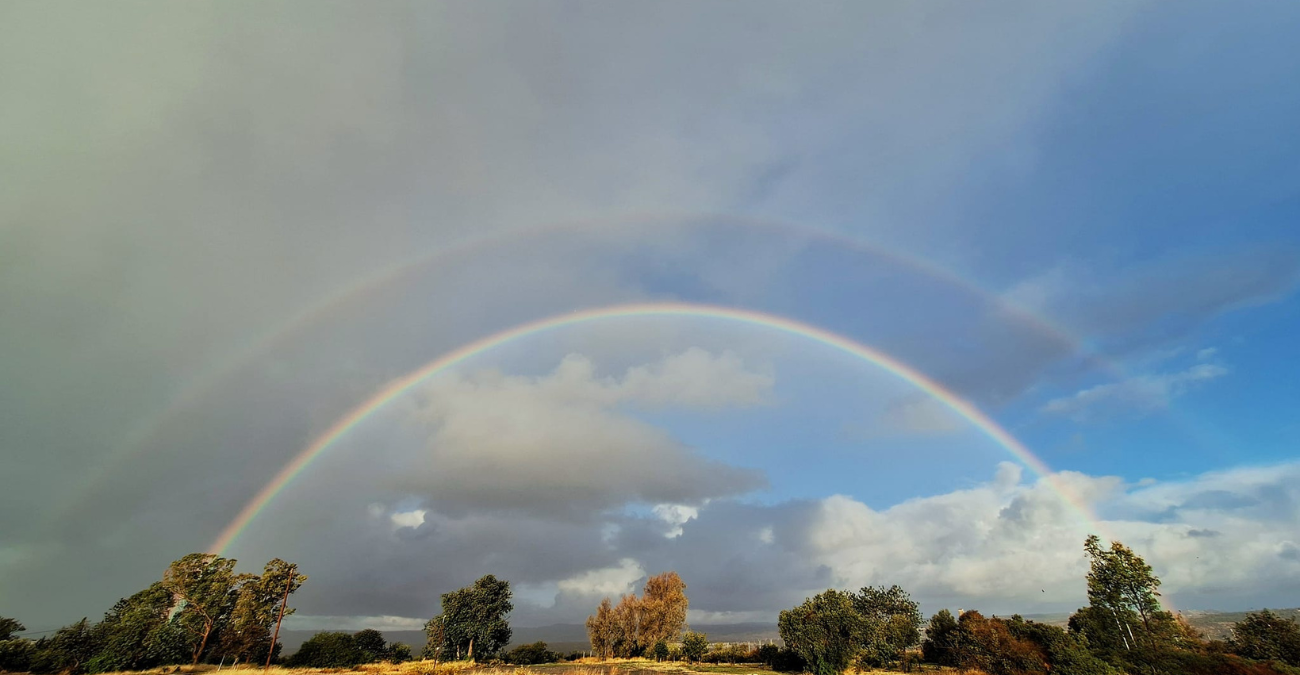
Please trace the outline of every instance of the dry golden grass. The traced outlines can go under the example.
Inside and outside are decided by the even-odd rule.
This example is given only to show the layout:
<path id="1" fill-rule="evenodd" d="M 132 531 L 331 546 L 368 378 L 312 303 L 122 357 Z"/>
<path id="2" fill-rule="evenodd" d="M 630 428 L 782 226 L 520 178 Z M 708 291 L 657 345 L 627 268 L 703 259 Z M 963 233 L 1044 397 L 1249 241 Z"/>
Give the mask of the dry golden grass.
<path id="1" fill-rule="evenodd" d="M 217 670 L 222 675 L 321 675 L 347 673 L 356 673 L 366 675 L 645 675 L 650 672 L 677 675 L 696 673 L 703 675 L 770 675 L 771 671 L 767 667 L 746 664 L 728 665 L 690 664 L 679 662 L 657 662 L 643 658 L 601 660 L 594 658 L 584 658 L 576 661 L 524 667 L 506 666 L 492 667 L 466 662 L 435 663 L 431 661 L 414 661 L 398 664 L 385 663 L 367 664 L 352 668 L 292 668 L 274 667 L 265 670 L 259 666 L 242 664 L 237 667 L 220 667 L 211 665 L 189 666 L 171 666 L 148 670 L 104 674 L 109 675 L 218 675 Z M 892 675 L 897 671 L 874 671 L 859 673 L 851 671 L 849 675 Z"/>

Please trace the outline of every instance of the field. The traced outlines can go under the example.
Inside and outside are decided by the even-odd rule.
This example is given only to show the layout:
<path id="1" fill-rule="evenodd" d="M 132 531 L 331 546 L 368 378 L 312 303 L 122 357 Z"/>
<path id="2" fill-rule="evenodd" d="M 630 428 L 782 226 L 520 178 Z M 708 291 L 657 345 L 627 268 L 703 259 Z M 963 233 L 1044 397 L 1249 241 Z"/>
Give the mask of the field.
<path id="1" fill-rule="evenodd" d="M 690 664 L 675 662 L 656 662 L 644 659 L 615 659 L 603 662 L 585 659 L 575 662 L 541 664 L 537 665 L 488 667 L 461 663 L 449 664 L 436 664 L 426 661 L 414 661 L 401 664 L 368 664 L 352 668 L 308 668 L 294 669 L 275 667 L 268 669 L 244 666 L 220 668 L 211 665 L 189 666 L 173 666 L 131 673 L 130 675 L 215 675 L 219 672 L 223 675 L 334 675 L 344 673 L 356 673 L 360 675 L 658 675 L 689 675 L 694 673 L 732 675 L 773 674 L 772 670 L 766 666 L 754 664 Z M 888 675 L 895 671 L 871 671 L 880 675 Z M 127 673 L 109 673 L 108 675 L 127 675 Z"/>

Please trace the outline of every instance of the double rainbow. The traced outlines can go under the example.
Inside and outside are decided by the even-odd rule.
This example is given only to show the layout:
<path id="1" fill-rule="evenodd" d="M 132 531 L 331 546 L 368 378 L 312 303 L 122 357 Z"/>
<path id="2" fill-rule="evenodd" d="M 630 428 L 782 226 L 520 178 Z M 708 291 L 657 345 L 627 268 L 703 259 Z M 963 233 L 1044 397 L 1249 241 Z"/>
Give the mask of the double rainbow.
<path id="1" fill-rule="evenodd" d="M 1088 505 L 1055 475 L 1047 465 L 1018 440 L 974 405 L 910 366 L 878 350 L 827 330 L 791 319 L 750 310 L 681 302 L 655 302 L 627 304 L 577 311 L 532 321 L 485 337 L 460 347 L 391 382 L 335 422 L 287 464 L 246 504 L 209 547 L 209 551 L 222 554 L 274 499 L 318 457 L 332 445 L 386 405 L 430 377 L 504 344 L 546 331 L 590 322 L 628 317 L 695 317 L 728 321 L 760 327 L 808 339 L 870 363 L 913 385 L 963 418 L 1039 476 L 1088 527 L 1096 528 L 1097 520 Z"/>

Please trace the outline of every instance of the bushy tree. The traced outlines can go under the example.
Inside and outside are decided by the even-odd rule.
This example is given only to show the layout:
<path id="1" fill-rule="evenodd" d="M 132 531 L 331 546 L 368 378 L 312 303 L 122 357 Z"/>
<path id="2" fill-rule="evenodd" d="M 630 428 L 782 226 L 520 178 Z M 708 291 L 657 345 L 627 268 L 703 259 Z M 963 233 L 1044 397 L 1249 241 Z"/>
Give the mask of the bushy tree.
<path id="1" fill-rule="evenodd" d="M 664 661 L 668 659 L 669 653 L 668 644 L 663 640 L 656 641 L 651 651 L 651 656 L 657 661 Z"/>
<path id="2" fill-rule="evenodd" d="M 0 671 L 17 672 L 26 672 L 31 670 L 31 664 L 36 645 L 33 641 L 19 638 L 10 638 L 0 641 Z"/>
<path id="3" fill-rule="evenodd" d="M 375 629 L 368 628 L 357 632 L 353 636 L 354 642 L 363 655 L 364 662 L 368 663 L 378 661 L 387 657 L 388 647 L 386 640 L 381 632 Z"/>
<path id="4" fill-rule="evenodd" d="M 1252 659 L 1280 661 L 1294 667 L 1300 667 L 1300 625 L 1293 619 L 1284 618 L 1266 609 L 1248 615 L 1242 620 L 1233 625 L 1229 646 L 1233 653 Z"/>
<path id="5" fill-rule="evenodd" d="M 549 650 L 547 643 L 539 641 L 534 643 L 517 646 L 503 655 L 503 660 L 507 663 L 517 665 L 530 665 L 555 662 L 559 660 L 559 655 Z"/>
<path id="6" fill-rule="evenodd" d="M 1161 641 L 1160 637 L 1171 637 L 1172 615 L 1161 610 L 1158 589 L 1161 583 L 1150 565 L 1140 556 L 1119 541 L 1111 542 L 1109 549 L 1103 548 L 1097 535 L 1090 535 L 1085 542 L 1085 551 L 1090 559 L 1090 570 L 1087 576 L 1088 596 L 1091 607 L 1101 614 L 1109 614 L 1121 642 L 1126 650 L 1141 642 L 1152 644 Z M 1107 617 L 1097 616 L 1098 621 Z"/>
<path id="7" fill-rule="evenodd" d="M 219 623 L 226 619 L 234 604 L 236 587 L 243 581 L 234 574 L 235 560 L 204 553 L 193 553 L 173 562 L 164 575 L 163 585 L 181 604 L 181 611 L 177 618 L 195 637 L 191 663 L 197 664 Z"/>
<path id="8" fill-rule="evenodd" d="M 94 672 L 136 670 L 177 662 L 175 650 L 159 649 L 161 641 L 176 634 L 165 636 L 160 634 L 169 623 L 169 612 L 173 605 L 173 594 L 159 581 L 130 597 L 119 600 L 93 629 L 97 653 L 87 664 L 87 670 Z M 163 643 L 174 645 L 175 640 Z"/>
<path id="9" fill-rule="evenodd" d="M 295 667 L 336 668 L 353 667 L 366 661 L 366 655 L 358 646 L 353 635 L 343 632 L 322 632 L 316 634 L 303 643 L 299 650 L 288 659 L 288 665 Z"/>
<path id="10" fill-rule="evenodd" d="M 859 659 L 861 665 L 868 667 L 887 667 L 896 664 L 905 652 L 920 641 L 920 629 L 922 618 L 917 604 L 904 589 L 895 585 L 890 587 L 864 587 L 852 597 L 854 608 L 864 621 L 864 644 Z"/>
<path id="11" fill-rule="evenodd" d="M 0 617 L 0 641 L 7 641 L 14 638 L 16 633 L 20 633 L 26 630 L 25 626 L 15 619 L 6 617 Z"/>
<path id="12" fill-rule="evenodd" d="M 439 640 L 434 652 L 445 658 L 454 654 L 455 658 L 474 659 L 476 655 L 486 661 L 496 654 L 509 642 L 512 632 L 506 617 L 513 609 L 510 583 L 487 574 L 470 586 L 441 595 L 442 613 L 426 624 L 430 648 L 434 648 L 434 637 Z"/>
<path id="13" fill-rule="evenodd" d="M 801 655 L 816 675 L 836 675 L 845 670 L 866 642 L 867 623 L 855 608 L 852 594 L 835 590 L 827 590 L 794 608 L 780 612 L 778 623 L 779 632 L 786 645 Z"/>
<path id="14" fill-rule="evenodd" d="M 660 641 L 666 642 L 675 641 L 680 635 L 685 625 L 689 602 L 685 593 L 687 586 L 676 572 L 670 571 L 650 577 L 645 584 L 639 606 L 638 644 L 649 647 Z"/>
<path id="15" fill-rule="evenodd" d="M 265 662 L 269 650 L 278 650 L 278 645 L 272 645 L 272 631 L 278 618 L 286 593 L 291 594 L 300 588 L 308 577 L 297 572 L 297 565 L 276 558 L 265 564 L 262 575 L 240 575 L 240 585 L 232 590 L 234 599 L 230 613 L 221 627 L 219 642 L 222 655 L 232 658 L 237 663 L 241 660 L 248 662 Z M 293 607 L 285 606 L 283 615 L 288 616 L 295 611 Z"/>
<path id="16" fill-rule="evenodd" d="M 389 645 L 387 655 L 387 660 L 393 663 L 401 663 L 409 661 L 413 658 L 412 647 L 404 643 L 398 642 Z"/>
<path id="17" fill-rule="evenodd" d="M 924 660 L 931 663 L 953 667 L 957 666 L 957 644 L 959 633 L 958 622 L 948 609 L 942 609 L 930 618 L 926 631 L 926 637 L 922 644 L 922 653 Z"/>
<path id="18" fill-rule="evenodd" d="M 1014 637 L 1031 642 L 1036 645 L 1045 656 L 1053 675 L 1114 675 L 1116 671 L 1108 664 L 1091 653 L 1082 639 L 1060 627 L 1025 620 L 1017 614 L 1005 623 Z"/>
<path id="19" fill-rule="evenodd" d="M 690 631 L 683 636 L 682 649 L 683 658 L 690 662 L 699 662 L 708 650 L 709 644 L 706 634 Z"/>

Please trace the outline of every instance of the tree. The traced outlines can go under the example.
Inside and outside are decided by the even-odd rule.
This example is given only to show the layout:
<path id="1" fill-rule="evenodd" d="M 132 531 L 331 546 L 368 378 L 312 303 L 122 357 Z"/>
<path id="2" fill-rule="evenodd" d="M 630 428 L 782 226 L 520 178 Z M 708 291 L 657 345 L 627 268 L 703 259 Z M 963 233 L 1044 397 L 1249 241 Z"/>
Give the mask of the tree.
<path id="1" fill-rule="evenodd" d="M 93 672 L 136 670 L 162 665 L 166 662 L 175 662 L 174 655 L 157 648 L 160 633 L 169 622 L 168 614 L 174 604 L 172 594 L 158 581 L 128 598 L 120 599 L 93 629 L 98 651 L 86 668 Z"/>
<path id="2" fill-rule="evenodd" d="M 410 646 L 404 643 L 398 642 L 389 644 L 387 656 L 387 660 L 393 663 L 403 663 L 412 659 L 412 650 Z"/>
<path id="3" fill-rule="evenodd" d="M 883 667 L 895 664 L 907 650 L 919 642 L 922 618 L 917 604 L 902 587 L 896 585 L 889 587 L 865 587 L 852 596 L 853 607 L 865 622 L 864 649 L 860 659 L 863 665 L 870 667 Z"/>
<path id="4" fill-rule="evenodd" d="M 689 631 L 683 637 L 682 652 L 685 659 L 690 662 L 699 662 L 708 649 L 709 644 L 706 634 Z"/>
<path id="5" fill-rule="evenodd" d="M 236 664 L 239 660 L 264 662 L 269 651 L 275 650 L 276 646 L 272 644 L 272 630 L 280 615 L 280 609 L 287 595 L 297 591 L 308 578 L 297 572 L 297 565 L 276 558 L 266 563 L 260 576 L 242 575 L 243 581 L 234 591 L 235 599 L 228 618 L 220 632 L 220 646 L 223 654 L 234 658 Z M 294 608 L 285 606 L 284 617 L 294 613 Z"/>
<path id="6" fill-rule="evenodd" d="M 787 647 L 799 653 L 816 675 L 836 675 L 846 669 L 863 644 L 867 627 L 863 618 L 854 607 L 852 594 L 835 590 L 827 590 L 794 608 L 780 612 L 778 624 L 779 632 Z"/>
<path id="7" fill-rule="evenodd" d="M 1233 653 L 1251 659 L 1280 661 L 1294 667 L 1300 667 L 1300 625 L 1293 619 L 1284 618 L 1266 609 L 1262 611 L 1249 614 L 1242 620 L 1234 624 L 1229 644 Z"/>
<path id="8" fill-rule="evenodd" d="M 922 654 L 925 661 L 941 665 L 953 667 L 957 666 L 956 653 L 958 634 L 958 622 L 947 609 L 942 609 L 932 616 L 926 629 L 926 638 L 922 644 Z"/>
<path id="9" fill-rule="evenodd" d="M 676 572 L 670 571 L 650 577 L 645 584 L 640 604 L 639 643 L 643 645 L 653 645 L 660 641 L 676 641 L 685 625 L 689 602 L 685 593 L 687 586 Z"/>
<path id="10" fill-rule="evenodd" d="M 365 656 L 352 635 L 342 632 L 322 632 L 315 635 L 302 644 L 298 651 L 288 659 L 288 665 L 295 667 L 310 667 L 321 668 L 352 667 L 364 662 Z"/>
<path id="11" fill-rule="evenodd" d="M 635 594 L 626 594 L 621 598 L 620 602 L 613 610 L 612 648 L 615 655 L 622 657 L 632 657 L 641 656 L 645 647 L 643 640 L 642 630 L 643 604 Z"/>
<path id="12" fill-rule="evenodd" d="M 603 660 L 610 658 L 613 654 L 614 630 L 614 618 L 611 600 L 607 597 L 602 600 L 595 614 L 586 619 L 586 626 L 593 653 Z"/>
<path id="13" fill-rule="evenodd" d="M 669 653 L 668 644 L 663 640 L 657 640 L 654 644 L 651 650 L 651 656 L 657 661 L 664 661 L 668 659 Z"/>
<path id="14" fill-rule="evenodd" d="M 1133 634 L 1133 624 L 1140 622 L 1138 631 L 1150 644 L 1158 633 L 1159 624 L 1171 622 L 1172 617 L 1161 610 L 1158 589 L 1161 583 L 1147 563 L 1129 548 L 1117 541 L 1111 542 L 1110 549 L 1102 549 L 1098 536 L 1090 535 L 1085 542 L 1085 551 L 1090 558 L 1090 569 L 1087 579 L 1090 606 L 1109 613 L 1126 648 L 1136 647 L 1137 636 Z"/>
<path id="15" fill-rule="evenodd" d="M 12 639 L 15 633 L 20 633 L 26 630 L 25 626 L 15 619 L 4 617 L 0 617 L 0 641 L 6 641 Z"/>
<path id="16" fill-rule="evenodd" d="M 986 618 L 976 611 L 963 612 L 958 621 L 957 666 L 964 670 L 979 670 L 992 675 L 1021 675 L 1031 673 L 1047 673 L 1049 669 L 1045 654 L 1031 641 L 1018 637 L 1012 633 L 1006 622 L 996 618 Z"/>
<path id="17" fill-rule="evenodd" d="M 173 563 L 164 574 L 163 585 L 182 604 L 179 620 L 195 637 L 197 642 L 192 653 L 192 664 L 196 665 L 207 647 L 208 642 L 218 624 L 231 610 L 235 600 L 234 590 L 245 578 L 237 578 L 234 572 L 235 560 L 220 557 L 214 554 L 192 553 Z"/>
<path id="18" fill-rule="evenodd" d="M 430 637 L 429 646 L 439 653 L 444 649 L 449 653 L 454 652 L 457 658 L 474 659 L 475 653 L 486 659 L 496 654 L 510 639 L 512 632 L 506 618 L 513 608 L 509 583 L 487 574 L 471 586 L 441 595 L 442 613 L 425 625 Z M 439 639 L 437 647 L 433 647 L 436 630 Z"/>
<path id="19" fill-rule="evenodd" d="M 387 643 L 382 633 L 374 629 L 369 628 L 356 632 L 353 637 L 356 646 L 363 652 L 364 661 L 368 663 L 378 661 L 386 657 L 388 649 Z"/>

